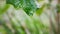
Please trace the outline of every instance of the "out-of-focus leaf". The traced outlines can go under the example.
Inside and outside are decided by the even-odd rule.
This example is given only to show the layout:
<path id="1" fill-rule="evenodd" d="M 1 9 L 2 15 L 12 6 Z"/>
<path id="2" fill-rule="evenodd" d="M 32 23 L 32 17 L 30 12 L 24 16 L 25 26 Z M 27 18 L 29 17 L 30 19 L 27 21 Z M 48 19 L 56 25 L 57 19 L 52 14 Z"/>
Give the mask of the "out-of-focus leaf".
<path id="1" fill-rule="evenodd" d="M 20 8 L 21 7 L 21 3 L 19 3 L 23 1 L 17 0 L 6 0 L 6 3 L 9 4 L 13 5 L 15 8 Z"/>
<path id="2" fill-rule="evenodd" d="M 45 3 L 42 7 L 37 9 L 36 12 L 37 15 L 41 15 L 45 7 Z"/>
<path id="3" fill-rule="evenodd" d="M 49 2 L 52 2 L 52 0 L 49 0 Z"/>
<path id="4" fill-rule="evenodd" d="M 39 2 L 44 0 L 37 0 Z"/>
<path id="5" fill-rule="evenodd" d="M 34 11 L 35 13 L 36 8 L 37 8 L 34 0 L 26 0 L 26 6 L 23 8 L 28 15 L 33 15 Z"/>
<path id="6" fill-rule="evenodd" d="M 9 4 L 6 4 L 4 8 L 0 8 L 0 15 L 7 11 L 10 6 Z"/>
<path id="7" fill-rule="evenodd" d="M 57 7 L 57 11 L 60 12 L 60 4 L 58 4 Z"/>
<path id="8" fill-rule="evenodd" d="M 0 30 L 1 31 L 6 33 L 3 34 L 12 34 L 12 32 L 10 28 L 6 25 L 6 23 L 3 18 L 0 17 L 0 21 L 1 25 L 0 26 L 2 25 L 1 29 L 3 26 L 4 31 L 2 30 Z"/>
<path id="9" fill-rule="evenodd" d="M 37 7 L 36 6 L 35 0 L 6 0 L 7 5 L 8 4 L 12 4 L 15 8 L 23 8 L 24 11 L 29 15 L 33 15 L 33 14 L 35 11 Z"/>
<path id="10" fill-rule="evenodd" d="M 11 29 L 7 27 L 9 26 L 5 25 L 7 24 L 3 24 L 3 26 L 6 32 L 6 34 L 13 34 Z"/>
<path id="11" fill-rule="evenodd" d="M 15 34 L 26 34 L 25 30 L 24 29 L 20 23 L 20 21 L 18 21 L 14 18 L 10 18 L 11 24 L 14 30 L 15 30 Z"/>
<path id="12" fill-rule="evenodd" d="M 0 25 L 0 34 L 6 34 L 6 31 L 3 26 Z"/>

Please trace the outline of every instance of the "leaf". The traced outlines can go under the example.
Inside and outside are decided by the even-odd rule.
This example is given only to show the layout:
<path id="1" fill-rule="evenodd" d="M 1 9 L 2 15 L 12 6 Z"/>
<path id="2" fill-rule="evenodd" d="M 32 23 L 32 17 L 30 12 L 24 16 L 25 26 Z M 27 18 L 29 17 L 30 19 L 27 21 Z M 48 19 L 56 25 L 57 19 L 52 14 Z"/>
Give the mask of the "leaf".
<path id="1" fill-rule="evenodd" d="M 41 15 L 45 7 L 45 3 L 42 7 L 37 9 L 36 12 L 37 15 Z"/>
<path id="2" fill-rule="evenodd" d="M 60 13 L 60 5 L 58 3 L 57 8 L 57 12 Z"/>
<path id="3" fill-rule="evenodd" d="M 8 4 L 6 4 L 4 8 L 1 9 L 0 7 L 0 15 L 7 11 L 10 5 Z"/>
<path id="4" fill-rule="evenodd" d="M 44 0 L 37 0 L 39 2 Z"/>
<path id="5" fill-rule="evenodd" d="M 12 4 L 14 7 L 20 9 L 18 8 L 23 8 L 24 11 L 29 15 L 33 15 L 33 14 L 37 8 L 35 2 L 35 0 L 7 0 L 6 3 L 8 4 Z"/>
<path id="6" fill-rule="evenodd" d="M 0 26 L 1 24 L 2 26 L 0 29 L 3 27 L 4 30 L 0 30 L 0 31 L 4 31 L 5 33 L 3 34 L 12 34 L 12 32 L 10 28 L 6 25 L 6 21 L 4 21 L 4 19 L 0 17 L 0 24 L 1 22 Z"/>
<path id="7" fill-rule="evenodd" d="M 6 0 L 6 3 L 9 4 L 13 5 L 15 8 L 19 7 L 19 9 L 21 5 L 19 4 L 21 4 L 20 1 L 21 0 Z"/>

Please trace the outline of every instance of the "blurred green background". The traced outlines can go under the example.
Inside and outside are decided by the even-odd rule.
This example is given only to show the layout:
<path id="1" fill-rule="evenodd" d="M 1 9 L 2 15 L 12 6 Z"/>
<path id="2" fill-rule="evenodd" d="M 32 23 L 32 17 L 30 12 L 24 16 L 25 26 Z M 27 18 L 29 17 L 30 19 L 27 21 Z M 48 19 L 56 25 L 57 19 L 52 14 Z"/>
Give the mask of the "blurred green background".
<path id="1" fill-rule="evenodd" d="M 59 28 L 60 24 L 60 17 L 59 19 L 60 15 L 60 4 L 59 0 L 0 0 L 0 34 L 60 34 L 60 26 Z"/>

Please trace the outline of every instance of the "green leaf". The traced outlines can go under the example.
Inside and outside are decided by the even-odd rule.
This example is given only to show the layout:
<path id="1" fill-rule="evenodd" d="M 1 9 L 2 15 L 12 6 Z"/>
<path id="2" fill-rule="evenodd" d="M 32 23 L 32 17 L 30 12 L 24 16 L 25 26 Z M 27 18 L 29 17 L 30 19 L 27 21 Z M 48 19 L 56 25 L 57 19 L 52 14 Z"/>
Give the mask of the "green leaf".
<path id="1" fill-rule="evenodd" d="M 39 2 L 44 0 L 37 0 Z"/>
<path id="2" fill-rule="evenodd" d="M 18 8 L 23 8 L 24 11 L 29 15 L 33 15 L 33 14 L 35 11 L 37 7 L 36 8 L 35 0 L 6 0 L 7 5 L 8 4 L 12 4 L 14 7 L 20 9 Z"/>
<path id="3" fill-rule="evenodd" d="M 45 7 L 45 3 L 42 7 L 37 9 L 36 12 L 37 15 L 41 15 Z"/>
<path id="4" fill-rule="evenodd" d="M 4 8 L 1 9 L 0 7 L 0 15 L 6 12 L 8 9 L 10 5 L 8 4 L 6 4 Z"/>
<path id="5" fill-rule="evenodd" d="M 20 0 L 6 0 L 6 3 L 9 4 L 13 5 L 15 8 L 20 8 L 21 6 Z"/>
<path id="6" fill-rule="evenodd" d="M 58 4 L 57 7 L 57 12 L 60 13 L 60 4 Z"/>

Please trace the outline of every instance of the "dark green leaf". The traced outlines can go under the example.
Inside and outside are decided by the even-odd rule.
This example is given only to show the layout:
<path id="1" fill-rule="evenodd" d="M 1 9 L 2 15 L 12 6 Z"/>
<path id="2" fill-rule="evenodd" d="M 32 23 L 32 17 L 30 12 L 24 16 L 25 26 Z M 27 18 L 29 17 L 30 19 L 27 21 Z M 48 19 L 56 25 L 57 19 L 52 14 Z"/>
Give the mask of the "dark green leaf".
<path id="1" fill-rule="evenodd" d="M 35 11 L 37 7 L 36 8 L 35 0 L 6 0 L 7 4 L 11 4 L 16 8 L 23 8 L 24 11 L 29 15 L 33 15 L 33 14 Z"/>

